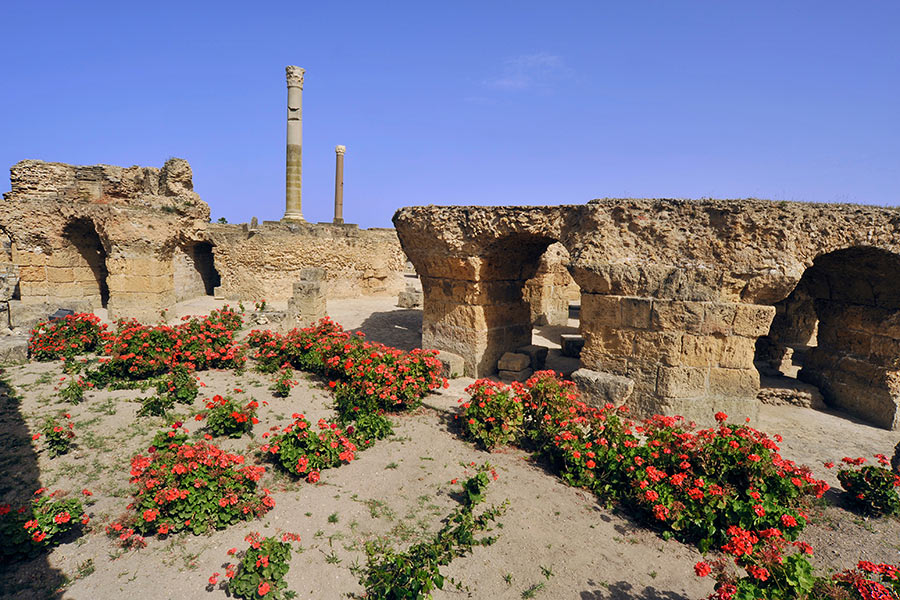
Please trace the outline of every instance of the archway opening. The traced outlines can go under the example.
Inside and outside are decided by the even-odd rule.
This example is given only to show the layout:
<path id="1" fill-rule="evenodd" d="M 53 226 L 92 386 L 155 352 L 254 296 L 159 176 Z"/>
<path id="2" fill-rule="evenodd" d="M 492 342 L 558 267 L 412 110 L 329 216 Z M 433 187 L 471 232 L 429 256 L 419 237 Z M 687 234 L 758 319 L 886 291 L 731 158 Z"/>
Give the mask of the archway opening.
<path id="1" fill-rule="evenodd" d="M 215 266 L 213 246 L 210 242 L 197 242 L 180 245 L 176 248 L 173 254 L 173 272 L 176 300 L 180 301 L 194 298 L 205 295 L 209 296 L 214 295 L 215 288 L 221 285 L 221 277 Z"/>
<path id="2" fill-rule="evenodd" d="M 569 375 L 580 367 L 580 319 L 581 297 L 580 289 L 567 269 L 570 259 L 569 253 L 560 242 L 551 243 L 539 258 L 534 276 L 525 281 L 523 288 L 523 297 L 531 308 L 532 336 L 532 345 L 548 348 L 547 358 L 542 367 Z"/>
<path id="3" fill-rule="evenodd" d="M 69 256 L 69 261 L 72 266 L 74 286 L 74 295 L 63 291 L 56 295 L 60 297 L 81 297 L 88 300 L 93 308 L 106 308 L 109 301 L 108 274 L 106 262 L 107 253 L 92 221 L 85 218 L 79 218 L 68 223 L 63 230 L 63 236 L 71 245 Z"/>
<path id="4" fill-rule="evenodd" d="M 871 247 L 852 247 L 819 256 L 805 272 L 797 286 L 788 297 L 776 306 L 778 312 L 767 335 L 758 344 L 757 358 L 766 358 L 769 367 L 776 366 L 782 377 L 796 376 L 799 381 L 816 386 L 829 406 L 842 410 L 873 424 L 890 429 L 900 428 L 900 283 L 900 255 Z"/>

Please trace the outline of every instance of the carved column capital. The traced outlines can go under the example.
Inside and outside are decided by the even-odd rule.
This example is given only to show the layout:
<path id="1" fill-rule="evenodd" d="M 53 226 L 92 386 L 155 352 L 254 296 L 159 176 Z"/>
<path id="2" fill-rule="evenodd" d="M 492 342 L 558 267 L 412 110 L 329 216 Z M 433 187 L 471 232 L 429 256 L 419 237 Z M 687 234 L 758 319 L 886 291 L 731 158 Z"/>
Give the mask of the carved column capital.
<path id="1" fill-rule="evenodd" d="M 305 69 L 295 66 L 286 66 L 286 78 L 288 87 L 298 87 L 302 90 L 303 88 Z"/>
<path id="2" fill-rule="evenodd" d="M 345 154 L 347 148 L 343 145 L 336 145 L 335 150 L 336 154 L 341 155 Z"/>

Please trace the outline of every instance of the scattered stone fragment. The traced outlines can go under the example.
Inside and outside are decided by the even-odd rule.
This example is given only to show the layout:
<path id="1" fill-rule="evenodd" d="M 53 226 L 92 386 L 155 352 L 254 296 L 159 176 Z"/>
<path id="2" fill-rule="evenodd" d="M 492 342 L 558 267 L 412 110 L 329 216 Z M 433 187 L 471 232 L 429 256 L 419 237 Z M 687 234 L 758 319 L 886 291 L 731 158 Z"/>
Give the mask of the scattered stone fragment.
<path id="1" fill-rule="evenodd" d="M 0 366 L 5 366 L 21 364 L 28 362 L 28 338 L 21 336 L 4 336 L 0 338 Z"/>
<path id="2" fill-rule="evenodd" d="M 515 352 L 529 356 L 531 368 L 536 371 L 544 369 L 548 352 L 548 348 L 538 345 L 533 344 L 518 348 Z"/>
<path id="3" fill-rule="evenodd" d="M 443 365 L 442 376 L 452 379 L 459 377 L 464 373 L 464 359 L 462 356 L 442 350 L 437 356 Z"/>
<path id="4" fill-rule="evenodd" d="M 531 360 L 527 354 L 521 354 L 517 353 L 507 352 L 503 354 L 498 362 L 498 370 L 503 371 L 520 371 L 529 367 Z"/>

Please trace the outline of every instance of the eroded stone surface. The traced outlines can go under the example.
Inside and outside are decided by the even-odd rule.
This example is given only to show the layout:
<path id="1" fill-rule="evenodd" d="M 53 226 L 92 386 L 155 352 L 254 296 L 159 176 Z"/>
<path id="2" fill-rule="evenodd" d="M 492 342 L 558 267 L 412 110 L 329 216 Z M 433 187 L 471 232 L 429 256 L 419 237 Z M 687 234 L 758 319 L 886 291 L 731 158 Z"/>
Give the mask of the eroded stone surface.
<path id="1" fill-rule="evenodd" d="M 802 375 L 822 389 L 826 401 L 885 427 L 897 428 L 900 402 L 900 331 L 894 334 L 893 319 L 900 321 L 900 293 L 893 284 L 900 276 L 900 212 L 893 208 L 760 201 L 602 200 L 579 206 L 537 207 L 412 207 L 399 210 L 393 217 L 402 246 L 422 279 L 424 295 L 423 344 L 451 350 L 465 357 L 467 375 L 490 374 L 501 354 L 529 343 L 532 306 L 526 284 L 539 272 L 540 257 L 558 241 L 569 255 L 567 268 L 581 292 L 581 332 L 586 340 L 581 359 L 585 367 L 633 379 L 635 386 L 632 403 L 642 411 L 677 410 L 688 414 L 723 409 L 733 415 L 754 413 L 760 375 L 753 365 L 756 339 L 770 334 L 775 314 L 783 316 L 771 333 L 776 345 L 812 340 L 810 306 L 818 323 L 819 346 L 811 351 Z M 868 323 L 889 323 L 876 332 Z"/>

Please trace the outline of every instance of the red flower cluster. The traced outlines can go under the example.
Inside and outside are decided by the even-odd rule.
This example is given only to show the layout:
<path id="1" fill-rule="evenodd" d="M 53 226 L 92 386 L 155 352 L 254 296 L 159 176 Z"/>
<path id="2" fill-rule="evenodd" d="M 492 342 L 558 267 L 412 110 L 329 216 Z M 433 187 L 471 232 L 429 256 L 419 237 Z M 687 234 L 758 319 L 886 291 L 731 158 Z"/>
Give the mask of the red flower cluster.
<path id="1" fill-rule="evenodd" d="M 259 517 L 275 504 L 265 488 L 261 496 L 256 494 L 256 486 L 264 471 L 263 467 L 247 466 L 243 456 L 228 453 L 211 444 L 202 441 L 194 444 L 174 444 L 162 449 L 152 448 L 148 456 L 136 455 L 132 460 L 132 482 L 136 487 L 134 507 L 137 515 L 131 525 L 134 530 L 145 534 L 174 532 L 187 528 L 198 534 L 213 529 L 221 529 L 237 520 Z"/>
<path id="2" fill-rule="evenodd" d="M 349 430 L 345 432 L 338 424 L 320 419 L 317 424 L 318 431 L 313 431 L 310 422 L 301 414 L 296 413 L 291 416 L 295 420 L 283 429 L 281 433 L 272 437 L 269 441 L 261 446 L 261 451 L 272 454 L 280 466 L 289 472 L 305 476 L 310 483 L 315 483 L 320 479 L 320 470 L 336 467 L 353 461 L 358 448 L 350 438 L 353 432 Z M 268 432 L 262 435 L 269 438 Z"/>

